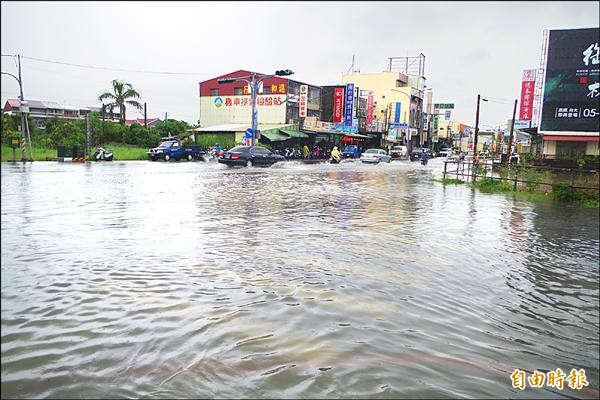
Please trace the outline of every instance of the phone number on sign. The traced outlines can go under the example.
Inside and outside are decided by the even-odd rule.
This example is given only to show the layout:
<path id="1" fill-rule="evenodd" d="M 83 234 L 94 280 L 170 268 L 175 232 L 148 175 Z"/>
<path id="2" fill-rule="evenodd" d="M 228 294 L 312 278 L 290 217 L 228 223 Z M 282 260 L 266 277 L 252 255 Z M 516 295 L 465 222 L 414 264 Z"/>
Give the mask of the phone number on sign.
<path id="1" fill-rule="evenodd" d="M 599 116 L 600 114 L 597 108 L 583 108 L 560 107 L 555 108 L 555 118 L 593 118 Z"/>

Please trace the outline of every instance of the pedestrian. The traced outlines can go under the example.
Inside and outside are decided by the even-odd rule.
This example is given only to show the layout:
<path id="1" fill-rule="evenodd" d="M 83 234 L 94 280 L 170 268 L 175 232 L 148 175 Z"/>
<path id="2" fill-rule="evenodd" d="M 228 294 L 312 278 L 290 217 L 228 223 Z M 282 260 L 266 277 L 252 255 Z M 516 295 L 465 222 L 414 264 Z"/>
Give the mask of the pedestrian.
<path id="1" fill-rule="evenodd" d="M 320 159 L 321 154 L 320 153 L 320 148 L 318 145 L 315 150 L 315 154 L 317 159 Z"/>
<path id="2" fill-rule="evenodd" d="M 305 144 L 303 148 L 303 153 L 304 159 L 307 159 L 308 158 L 309 150 L 308 146 Z"/>

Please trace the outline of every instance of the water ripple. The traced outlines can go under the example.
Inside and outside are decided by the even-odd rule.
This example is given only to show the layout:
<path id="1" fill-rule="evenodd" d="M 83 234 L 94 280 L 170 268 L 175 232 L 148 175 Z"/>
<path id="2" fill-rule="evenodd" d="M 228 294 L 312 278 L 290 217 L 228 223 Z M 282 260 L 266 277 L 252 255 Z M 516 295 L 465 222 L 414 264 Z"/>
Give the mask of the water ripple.
<path id="1" fill-rule="evenodd" d="M 481 194 L 463 185 L 443 186 L 430 180 L 441 174 L 442 162 L 436 158 L 426 167 L 404 161 L 378 166 L 349 162 L 340 165 L 288 163 L 271 168 L 231 169 L 209 163 L 116 162 L 112 164 L 71 165 L 55 163 L 2 164 L 1 291 L 2 397 L 271 398 L 554 397 L 598 398 L 599 212 L 526 202 L 506 195 Z M 529 388 L 521 393 L 510 387 L 512 370 L 552 370 L 584 368 L 590 386 L 579 392 Z"/>

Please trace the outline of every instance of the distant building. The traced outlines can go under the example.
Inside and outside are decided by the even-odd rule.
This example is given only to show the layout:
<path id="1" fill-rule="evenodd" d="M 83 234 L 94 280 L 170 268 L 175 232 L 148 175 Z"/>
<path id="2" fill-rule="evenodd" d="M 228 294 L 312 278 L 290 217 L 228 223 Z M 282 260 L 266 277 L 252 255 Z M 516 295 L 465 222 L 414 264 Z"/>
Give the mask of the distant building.
<path id="1" fill-rule="evenodd" d="M 126 119 L 125 121 L 125 125 L 129 126 L 135 123 L 137 123 L 143 126 L 144 126 L 145 123 L 144 118 L 137 118 L 135 119 Z M 158 118 L 147 118 L 146 122 L 147 128 L 151 128 L 156 126 L 161 120 Z"/>
<path id="2" fill-rule="evenodd" d="M 300 110 L 300 85 L 307 85 L 306 117 L 313 117 L 320 118 L 321 87 L 290 79 L 286 76 L 274 76 L 269 78 L 265 78 L 258 88 L 257 103 L 259 131 L 270 136 L 273 142 L 287 140 L 290 132 L 298 139 L 305 139 L 309 137 L 296 129 L 290 129 L 293 125 L 297 126 L 301 123 Z M 199 95 L 200 99 L 199 122 L 200 127 L 194 130 L 200 134 L 216 134 L 231 135 L 238 142 L 242 141 L 246 129 L 251 127 L 252 117 L 251 91 L 247 84 L 243 81 L 220 84 L 217 80 L 225 78 L 248 77 L 252 72 L 244 70 L 240 70 L 207 80 L 199 83 Z M 278 127 L 286 130 L 287 134 L 277 131 Z"/>
<path id="3" fill-rule="evenodd" d="M 74 120 L 83 118 L 91 112 L 101 112 L 101 107 L 81 107 L 65 105 L 55 101 L 37 100 L 26 100 L 29 109 L 28 113 L 38 128 L 44 129 L 48 119 L 53 118 L 58 118 L 64 120 Z M 21 103 L 20 99 L 8 99 L 5 104 L 3 109 L 5 113 L 9 114 L 19 112 L 21 108 Z M 113 113 L 113 120 L 118 121 L 120 113 Z M 109 119 L 108 114 L 105 119 Z"/>
<path id="4" fill-rule="evenodd" d="M 362 108 L 366 112 L 368 107 L 359 99 L 368 97 L 367 93 L 371 93 L 373 97 L 372 124 L 364 127 L 369 131 L 375 129 L 384 131 L 386 140 L 390 143 L 410 143 L 412 147 L 417 147 L 423 140 L 423 102 L 425 77 L 420 75 L 408 75 L 397 72 L 384 71 L 377 73 L 365 73 L 355 72 L 343 76 L 342 80 L 344 84 L 353 83 L 358 98 L 357 118 L 361 118 L 362 113 L 358 111 Z"/>

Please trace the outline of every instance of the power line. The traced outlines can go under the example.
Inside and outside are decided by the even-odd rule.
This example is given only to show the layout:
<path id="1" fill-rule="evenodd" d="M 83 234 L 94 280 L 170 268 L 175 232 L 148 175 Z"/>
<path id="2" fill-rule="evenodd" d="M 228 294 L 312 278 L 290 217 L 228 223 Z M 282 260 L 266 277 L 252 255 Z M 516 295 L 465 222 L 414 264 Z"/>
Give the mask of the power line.
<path id="1" fill-rule="evenodd" d="M 155 74 L 174 75 L 218 75 L 217 73 L 199 72 L 201 73 L 187 72 L 179 72 L 157 71 L 132 70 L 106 67 L 102 66 L 95 66 L 79 64 L 70 63 L 58 61 L 43 59 L 34 57 L 22 56 L 22 58 L 35 61 L 48 63 L 62 65 L 84 68 L 93 69 L 105 70 L 112 71 L 129 72 L 138 73 Z"/>

